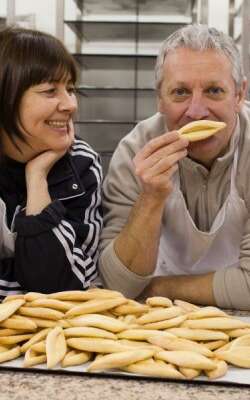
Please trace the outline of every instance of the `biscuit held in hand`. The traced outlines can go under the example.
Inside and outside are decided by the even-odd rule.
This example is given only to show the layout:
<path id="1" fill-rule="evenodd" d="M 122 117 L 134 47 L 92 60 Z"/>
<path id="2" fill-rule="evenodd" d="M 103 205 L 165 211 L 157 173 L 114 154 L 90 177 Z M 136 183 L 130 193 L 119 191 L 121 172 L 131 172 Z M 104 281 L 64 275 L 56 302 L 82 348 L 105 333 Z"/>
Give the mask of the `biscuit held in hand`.
<path id="1" fill-rule="evenodd" d="M 209 137 L 213 135 L 226 127 L 226 125 L 224 122 L 208 120 L 198 120 L 187 124 L 178 130 L 178 131 L 182 136 L 186 138 L 191 142 L 207 139 Z"/>

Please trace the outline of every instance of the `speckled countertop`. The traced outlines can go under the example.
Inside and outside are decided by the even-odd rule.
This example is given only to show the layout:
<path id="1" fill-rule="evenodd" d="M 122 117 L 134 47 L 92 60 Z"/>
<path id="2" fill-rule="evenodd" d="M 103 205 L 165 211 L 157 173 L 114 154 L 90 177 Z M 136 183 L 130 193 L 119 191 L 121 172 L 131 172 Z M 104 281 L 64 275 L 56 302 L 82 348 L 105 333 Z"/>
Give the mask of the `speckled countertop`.
<path id="1" fill-rule="evenodd" d="M 28 372 L 0 370 L 0 400 L 81 400 L 79 399 L 89 400 L 175 400 L 250 400 L 250 387 L 228 385 L 204 384 L 194 383 L 168 382 L 138 379 L 134 379 L 94 377 L 62 374 L 62 375 Z M 241 312 L 236 314 L 239 315 L 249 316 L 249 313 Z"/>
<path id="2" fill-rule="evenodd" d="M 220 400 L 250 400 L 250 388 L 233 386 L 202 385 L 191 383 L 178 383 L 156 381 L 124 379 L 102 378 L 59 375 L 48 375 L 29 372 L 0 372 L 0 400 L 49 400 L 78 400 L 82 399 L 87 400 L 157 400 Z"/>

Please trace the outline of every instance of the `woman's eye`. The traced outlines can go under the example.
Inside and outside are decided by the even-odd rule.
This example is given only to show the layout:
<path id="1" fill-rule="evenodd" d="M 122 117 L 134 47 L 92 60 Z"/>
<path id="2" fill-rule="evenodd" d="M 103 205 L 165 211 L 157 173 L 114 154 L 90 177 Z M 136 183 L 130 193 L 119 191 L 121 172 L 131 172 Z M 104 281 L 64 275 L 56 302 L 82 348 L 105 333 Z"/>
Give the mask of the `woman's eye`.
<path id="1" fill-rule="evenodd" d="M 48 95 L 53 95 L 56 91 L 56 89 L 54 88 L 51 88 L 44 90 L 44 93 Z"/>
<path id="2" fill-rule="evenodd" d="M 67 92 L 71 95 L 76 93 L 76 88 L 73 86 L 67 88 Z"/>

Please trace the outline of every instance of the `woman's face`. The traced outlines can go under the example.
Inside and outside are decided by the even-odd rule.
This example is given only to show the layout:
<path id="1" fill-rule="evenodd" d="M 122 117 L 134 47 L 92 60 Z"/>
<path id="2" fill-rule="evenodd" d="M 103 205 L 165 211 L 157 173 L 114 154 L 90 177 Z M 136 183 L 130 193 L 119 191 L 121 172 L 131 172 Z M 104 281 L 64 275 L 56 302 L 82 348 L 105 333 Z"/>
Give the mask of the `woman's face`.
<path id="1" fill-rule="evenodd" d="M 48 150 L 59 151 L 67 150 L 71 145 L 74 138 L 74 130 L 72 118 L 77 108 L 77 102 L 73 85 L 69 79 L 64 81 L 50 83 L 46 82 L 31 87 L 25 91 L 20 103 L 19 116 L 20 123 L 26 143 L 22 141 L 18 141 L 18 145 L 22 151 L 23 155 L 27 154 L 29 160 L 39 154 Z"/>

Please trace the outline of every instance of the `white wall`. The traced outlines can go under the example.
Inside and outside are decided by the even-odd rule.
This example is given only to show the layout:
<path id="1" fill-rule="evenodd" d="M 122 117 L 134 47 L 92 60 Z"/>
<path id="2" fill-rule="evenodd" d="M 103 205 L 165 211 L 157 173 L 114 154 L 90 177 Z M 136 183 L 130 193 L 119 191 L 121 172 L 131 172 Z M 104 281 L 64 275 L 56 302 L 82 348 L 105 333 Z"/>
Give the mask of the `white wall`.
<path id="1" fill-rule="evenodd" d="M 229 21 L 229 0 L 209 0 L 208 3 L 208 24 L 210 27 L 214 27 L 224 32 L 224 33 L 228 33 Z"/>
<path id="2" fill-rule="evenodd" d="M 6 15 L 7 4 L 7 0 L 0 0 L 0 16 L 3 17 L 1 16 L 5 17 Z"/>
<path id="3" fill-rule="evenodd" d="M 56 33 L 56 0 L 16 0 L 16 15 L 21 16 L 33 15 L 35 27 L 40 30 L 48 32 L 54 34 Z"/>

